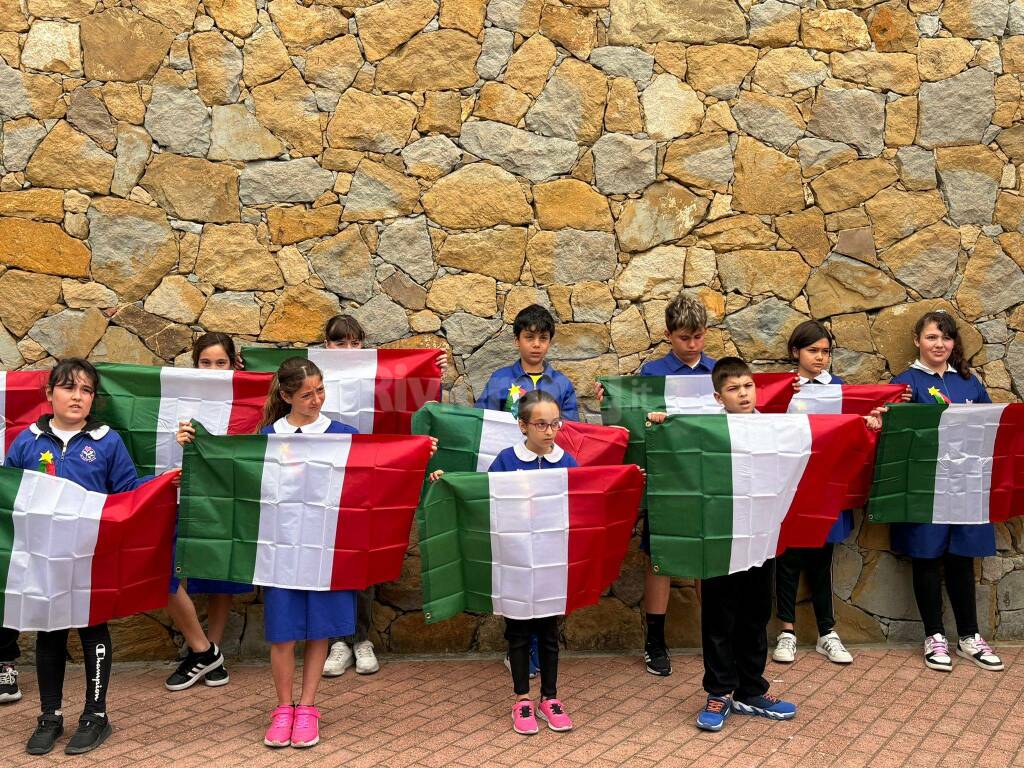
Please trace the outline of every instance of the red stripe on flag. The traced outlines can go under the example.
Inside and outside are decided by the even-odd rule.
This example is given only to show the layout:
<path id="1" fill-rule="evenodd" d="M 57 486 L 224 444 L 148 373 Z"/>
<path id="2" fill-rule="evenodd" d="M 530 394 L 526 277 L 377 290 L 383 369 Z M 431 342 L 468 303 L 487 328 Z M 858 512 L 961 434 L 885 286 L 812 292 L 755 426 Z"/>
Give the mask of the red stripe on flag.
<path id="1" fill-rule="evenodd" d="M 810 426 L 812 442 L 811 454 L 786 517 L 781 526 L 777 552 L 782 553 L 787 547 L 821 547 L 840 512 L 847 507 L 850 485 L 873 450 L 869 431 L 861 417 L 849 415 L 811 415 L 806 417 Z"/>
<path id="2" fill-rule="evenodd" d="M 233 373 L 233 394 L 232 407 L 227 430 L 227 435 L 256 434 L 264 406 L 274 374 L 237 371 Z"/>
<path id="3" fill-rule="evenodd" d="M 792 386 L 795 377 L 794 373 L 788 372 L 786 373 L 755 373 L 754 378 L 756 386 L 756 408 L 763 413 L 786 413 L 794 393 Z"/>
<path id="4" fill-rule="evenodd" d="M 92 562 L 89 626 L 110 620 L 164 607 L 167 602 L 168 583 L 172 561 L 172 546 L 177 514 L 177 491 L 170 476 L 165 474 L 146 483 L 134 491 L 107 496 L 99 526 L 97 541 Z"/>
<path id="5" fill-rule="evenodd" d="M 438 353 L 444 350 L 432 348 L 428 349 L 377 349 L 377 369 L 375 386 L 374 433 L 407 435 L 411 433 L 411 421 L 413 413 L 428 402 L 441 400 L 441 372 L 437 362 Z"/>
<path id="6" fill-rule="evenodd" d="M 617 579 L 631 539 L 643 491 L 643 478 L 636 465 L 568 469 L 569 515 L 568 560 L 566 614 L 578 608 L 597 603 L 605 590 Z"/>
<path id="7" fill-rule="evenodd" d="M 556 443 L 576 459 L 579 466 L 622 465 L 629 439 L 629 431 L 622 427 L 597 425 L 584 422 L 565 421 L 562 428 L 556 435 Z"/>
<path id="8" fill-rule="evenodd" d="M 353 435 L 344 477 L 334 549 L 331 585 L 332 590 L 351 589 L 360 590 L 374 584 L 397 580 L 401 575 L 414 514 L 418 504 L 430 455 L 431 438 L 424 436 L 407 436 Z"/>
<path id="9" fill-rule="evenodd" d="M 903 393 L 908 388 L 904 385 L 843 385 L 842 414 L 868 415 L 876 408 L 887 404 L 900 402 Z"/>
<path id="10" fill-rule="evenodd" d="M 4 421 L 6 425 L 4 439 L 4 456 L 9 450 L 11 445 L 18 434 L 35 422 L 44 414 L 53 412 L 47 400 L 45 389 L 49 375 L 49 370 L 7 371 L 6 376 Z"/>
<path id="11" fill-rule="evenodd" d="M 990 521 L 995 522 L 1003 522 L 1012 517 L 1024 515 L 1024 404 L 1015 403 L 1007 405 L 1002 412 L 994 446 L 990 498 Z"/>

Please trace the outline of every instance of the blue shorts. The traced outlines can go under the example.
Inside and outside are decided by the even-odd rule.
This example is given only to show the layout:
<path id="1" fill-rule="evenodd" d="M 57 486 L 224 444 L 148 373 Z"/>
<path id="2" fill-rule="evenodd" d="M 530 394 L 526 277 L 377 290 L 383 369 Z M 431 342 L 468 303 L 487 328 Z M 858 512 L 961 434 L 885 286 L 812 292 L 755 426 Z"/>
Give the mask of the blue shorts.
<path id="1" fill-rule="evenodd" d="M 356 591 L 311 591 L 270 587 L 265 587 L 263 591 L 264 599 L 264 616 L 265 638 L 268 643 L 279 643 L 300 640 L 316 640 L 353 635 L 355 630 Z"/>
<path id="2" fill-rule="evenodd" d="M 930 559 L 940 557 L 947 553 L 969 557 L 984 557 L 996 555 L 994 526 L 990 523 L 982 524 L 920 524 L 902 523 L 890 525 L 891 548 L 896 552 L 915 558 Z"/>
<path id="3" fill-rule="evenodd" d="M 225 594 L 234 595 L 251 593 L 254 589 L 252 585 L 220 580 L 192 578 L 184 579 L 187 593 L 191 595 L 202 594 L 206 595 Z M 172 575 L 169 580 L 168 594 L 176 593 L 183 579 Z"/>

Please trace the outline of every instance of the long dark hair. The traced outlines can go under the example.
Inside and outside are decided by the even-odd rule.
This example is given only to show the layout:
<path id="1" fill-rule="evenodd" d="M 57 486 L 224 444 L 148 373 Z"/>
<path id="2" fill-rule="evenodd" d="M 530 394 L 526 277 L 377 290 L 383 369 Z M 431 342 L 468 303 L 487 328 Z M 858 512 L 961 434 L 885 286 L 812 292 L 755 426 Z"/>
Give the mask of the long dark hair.
<path id="1" fill-rule="evenodd" d="M 198 368 L 201 355 L 206 349 L 216 346 L 222 346 L 229 359 L 233 368 L 237 359 L 235 345 L 231 337 L 226 334 L 218 332 L 208 332 L 200 336 L 193 345 L 192 354 L 193 366 Z"/>
<path id="2" fill-rule="evenodd" d="M 955 342 L 949 358 L 949 363 L 964 380 L 970 379 L 971 375 L 966 359 L 961 338 L 956 321 L 949 313 L 942 311 L 933 311 L 925 314 L 917 321 L 913 329 L 914 338 L 920 340 L 921 335 L 929 324 L 934 323 L 943 335 L 950 338 Z"/>
<path id="3" fill-rule="evenodd" d="M 823 339 L 828 340 L 830 353 L 834 345 L 834 338 L 830 331 L 820 322 L 815 320 L 807 320 L 796 326 L 790 336 L 787 345 L 787 349 L 792 360 L 798 360 L 798 351 L 814 344 Z"/>
<path id="4" fill-rule="evenodd" d="M 282 393 L 290 396 L 299 390 L 308 377 L 317 377 L 322 379 L 322 372 L 314 362 L 302 357 L 292 357 L 285 360 L 279 368 L 271 384 L 264 408 L 263 415 L 257 429 L 259 431 L 290 413 L 292 407 L 281 397 Z"/>

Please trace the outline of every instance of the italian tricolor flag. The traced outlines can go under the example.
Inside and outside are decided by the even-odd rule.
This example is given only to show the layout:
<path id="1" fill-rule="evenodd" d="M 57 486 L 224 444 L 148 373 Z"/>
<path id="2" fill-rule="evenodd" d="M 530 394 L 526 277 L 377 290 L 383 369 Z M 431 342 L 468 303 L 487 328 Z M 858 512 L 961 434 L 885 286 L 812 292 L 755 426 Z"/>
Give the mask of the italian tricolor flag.
<path id="1" fill-rule="evenodd" d="M 109 495 L 88 491 L 72 481 L 29 470 L 0 468 L 0 610 L 3 626 L 26 631 L 42 631 L 89 626 L 165 606 L 167 599 L 168 574 L 176 513 L 176 491 L 169 476 L 157 478 L 130 492 Z"/>
<path id="2" fill-rule="evenodd" d="M 291 434 L 212 436 L 197 426 L 197 439 L 186 447 L 182 474 L 176 571 L 183 576 L 319 591 L 362 588 L 399 578 L 430 452 L 430 441 L 426 437 L 325 434 Z"/>
<path id="3" fill-rule="evenodd" d="M 907 388 L 903 385 L 872 385 L 804 384 L 798 392 L 788 389 L 791 396 L 786 402 L 785 393 L 781 393 L 779 398 L 769 405 L 774 406 L 786 405 L 784 410 L 761 409 L 765 412 L 779 412 L 817 414 L 854 414 L 864 416 L 868 415 L 876 408 L 887 404 L 900 402 L 903 393 Z"/>
<path id="4" fill-rule="evenodd" d="M 438 349 L 329 349 L 317 348 L 300 349 L 246 348 L 242 352 L 247 370 L 276 372 L 283 361 L 291 357 L 304 357 L 315 363 L 324 374 L 326 398 L 322 411 L 326 416 L 354 427 L 362 434 L 409 434 L 412 414 L 426 402 L 439 400 L 441 393 L 441 371 L 437 364 Z"/>
<path id="5" fill-rule="evenodd" d="M 869 519 L 875 522 L 974 524 L 1005 521 L 1012 517 L 1024 515 L 1024 404 L 919 405 L 895 405 L 884 415 L 868 509 Z"/>
<path id="6" fill-rule="evenodd" d="M 121 435 L 141 475 L 159 473 L 181 464 L 182 450 L 174 438 L 179 422 L 196 419 L 212 434 L 250 434 L 256 431 L 272 378 L 269 374 L 219 370 L 112 364 L 97 365 L 100 375 L 100 389 L 93 407 L 94 415 Z"/>
<path id="7" fill-rule="evenodd" d="M 19 433 L 37 421 L 42 415 L 51 411 L 45 395 L 45 389 L 49 374 L 49 370 L 35 370 L 31 371 L 0 371 L 0 438 L 0 464 L 5 459 L 10 446 Z"/>
<path id="8" fill-rule="evenodd" d="M 648 472 L 648 501 L 652 563 L 660 574 L 689 578 L 708 578 L 757 567 L 790 547 L 821 547 L 845 502 L 850 481 L 870 455 L 872 444 L 860 415 L 724 414 L 720 415 L 675 416 L 649 430 L 646 447 Z"/>
<path id="9" fill-rule="evenodd" d="M 651 412 L 665 412 L 671 415 L 684 414 L 712 414 L 721 412 L 722 406 L 715 401 L 711 375 L 679 375 L 675 376 L 645 376 L 599 377 L 606 394 L 601 404 L 602 422 L 606 425 L 615 425 L 627 428 L 630 434 L 629 446 L 626 453 L 626 461 L 643 465 L 647 414 Z M 763 411 L 774 400 L 791 397 L 793 374 L 785 373 L 754 374 L 757 387 L 757 407 Z"/>
<path id="10" fill-rule="evenodd" d="M 630 465 L 499 473 L 448 473 L 431 486 L 418 513 L 425 619 L 429 623 L 447 619 L 463 611 L 492 613 L 518 619 L 567 614 L 580 607 L 595 604 L 618 575 L 630 541 L 644 482 L 638 467 Z"/>
<path id="11" fill-rule="evenodd" d="M 412 420 L 412 431 L 416 434 L 430 435 L 438 439 L 438 450 L 431 462 L 429 470 L 486 472 L 499 452 L 524 440 L 517 420 L 511 413 L 438 403 L 428 403 L 415 413 Z M 564 421 L 562 429 L 556 434 L 556 443 L 571 454 L 581 466 L 622 464 L 628 439 L 628 432 L 622 428 L 588 424 L 583 422 Z"/>

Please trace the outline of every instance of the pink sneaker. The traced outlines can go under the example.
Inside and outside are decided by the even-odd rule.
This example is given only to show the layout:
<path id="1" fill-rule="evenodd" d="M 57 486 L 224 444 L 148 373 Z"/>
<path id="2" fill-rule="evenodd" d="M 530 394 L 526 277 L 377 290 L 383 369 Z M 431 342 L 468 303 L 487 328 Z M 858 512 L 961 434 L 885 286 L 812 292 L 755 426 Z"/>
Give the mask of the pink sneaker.
<path id="1" fill-rule="evenodd" d="M 520 700 L 515 703 L 512 711 L 513 727 L 515 732 L 524 735 L 533 735 L 538 733 L 539 729 L 535 714 L 535 710 L 532 701 L 526 700 Z"/>
<path id="2" fill-rule="evenodd" d="M 572 730 L 573 726 L 572 720 L 565 712 L 561 702 L 557 699 L 543 699 L 538 706 L 538 713 L 539 717 L 547 722 L 549 729 L 560 732 Z"/>
<path id="3" fill-rule="evenodd" d="M 292 705 L 280 705 L 271 713 L 271 724 L 265 735 L 264 744 L 274 748 L 286 747 L 291 744 L 291 738 L 294 714 L 294 709 Z"/>
<path id="4" fill-rule="evenodd" d="M 321 715 L 317 707 L 313 706 L 297 705 L 295 709 L 294 723 L 291 730 L 291 746 L 298 748 L 312 747 L 317 744 L 319 740 L 318 721 Z"/>

